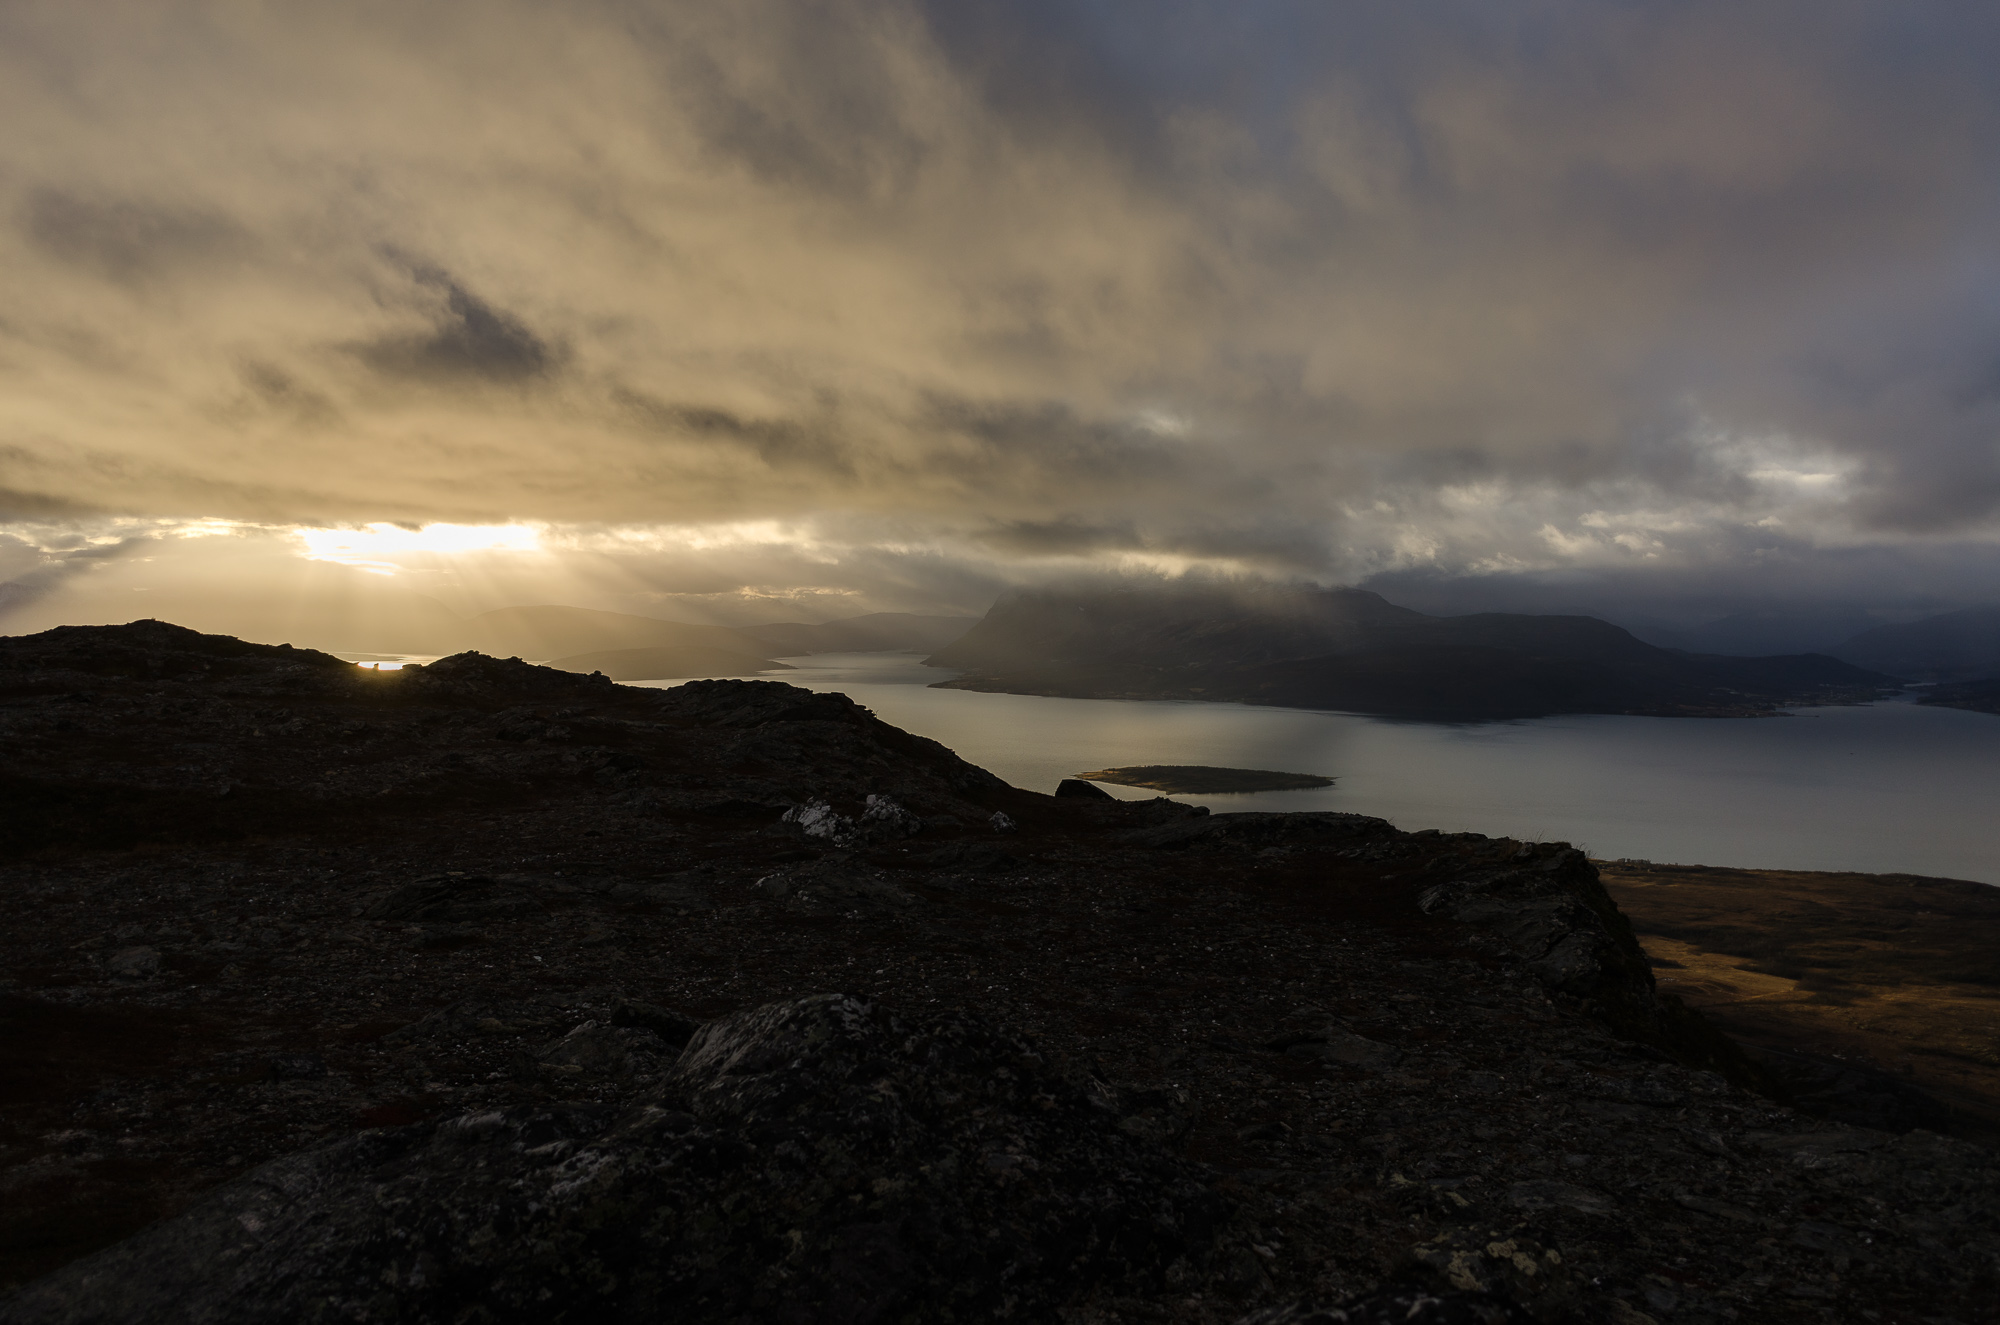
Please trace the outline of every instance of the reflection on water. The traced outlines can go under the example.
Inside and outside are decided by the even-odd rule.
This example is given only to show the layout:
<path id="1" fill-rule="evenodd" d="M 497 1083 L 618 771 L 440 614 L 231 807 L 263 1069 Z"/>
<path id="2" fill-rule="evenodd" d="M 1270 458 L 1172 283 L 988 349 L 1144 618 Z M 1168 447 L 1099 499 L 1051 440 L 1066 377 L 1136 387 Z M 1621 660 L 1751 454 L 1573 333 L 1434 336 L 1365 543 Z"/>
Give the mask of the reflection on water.
<path id="1" fill-rule="evenodd" d="M 1343 810 L 1381 816 L 1406 829 L 1434 828 L 1576 843 L 1596 855 L 1743 867 L 1901 871 L 2000 883 L 2000 845 L 1992 828 L 2000 795 L 2000 717 L 1891 701 L 1863 707 L 1802 710 L 1794 717 L 1751 720 L 1673 719 L 1585 715 L 1484 724 L 1423 723 L 1233 704 L 1079 700 L 926 689 L 951 673 L 923 667 L 915 654 L 830 654 L 784 659 L 798 669 L 772 676 L 814 690 L 845 692 L 890 723 L 939 741 L 1018 786 L 1044 791 L 1080 770 L 1142 764 L 1197 764 L 1323 774 L 1339 779 L 1332 789 L 1176 797 L 1217 810 Z M 1112 795 L 1130 799 L 1153 795 L 1141 789 L 1106 786 Z"/>

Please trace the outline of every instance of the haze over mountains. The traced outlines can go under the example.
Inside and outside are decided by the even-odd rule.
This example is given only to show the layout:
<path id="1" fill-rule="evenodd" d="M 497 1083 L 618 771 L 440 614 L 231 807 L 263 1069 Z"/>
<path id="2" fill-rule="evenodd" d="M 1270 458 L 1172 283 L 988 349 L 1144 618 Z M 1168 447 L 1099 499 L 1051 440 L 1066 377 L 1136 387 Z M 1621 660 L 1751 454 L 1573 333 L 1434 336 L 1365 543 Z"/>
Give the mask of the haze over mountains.
<path id="1" fill-rule="evenodd" d="M 500 657 L 519 657 L 573 671 L 602 671 L 617 682 L 678 677 L 743 675 L 784 666 L 777 657 L 839 651 L 932 650 L 950 641 L 974 623 L 975 618 L 879 612 L 817 624 L 790 622 L 732 628 L 571 606 L 540 605 L 506 608 L 437 622 L 417 641 L 426 647 L 407 652 L 448 653 L 470 649 Z"/>
<path id="2" fill-rule="evenodd" d="M 1883 626 L 1862 632 L 1827 651 L 1844 660 L 1921 681 L 1953 682 L 2000 677 L 2000 604 L 1968 608 L 1898 625 Z"/>
<path id="3" fill-rule="evenodd" d="M 1590 613 L 1618 623 L 1649 644 L 1692 652 L 1744 656 L 1817 652 L 1917 682 L 1959 681 L 2000 675 L 2000 604 L 1983 604 L 1888 624 L 1861 606 L 1789 608 L 1778 606 L 1732 614 L 1695 626 L 1679 626 L 1635 612 L 1612 610 Z"/>
<path id="4" fill-rule="evenodd" d="M 1396 606 L 1370 591 L 1273 585 L 1225 586 L 1183 583 L 1148 587 L 1092 586 L 1021 591 L 1003 598 L 976 627 L 927 661 L 965 671 L 949 688 L 1092 697 L 1227 700 L 1445 719 L 1523 717 L 1565 712 L 1736 715 L 1770 711 L 1776 704 L 1867 699 L 1896 684 L 1895 678 L 1819 654 L 1742 658 L 1663 650 L 1595 617 L 1492 613 L 1439 618 Z"/>

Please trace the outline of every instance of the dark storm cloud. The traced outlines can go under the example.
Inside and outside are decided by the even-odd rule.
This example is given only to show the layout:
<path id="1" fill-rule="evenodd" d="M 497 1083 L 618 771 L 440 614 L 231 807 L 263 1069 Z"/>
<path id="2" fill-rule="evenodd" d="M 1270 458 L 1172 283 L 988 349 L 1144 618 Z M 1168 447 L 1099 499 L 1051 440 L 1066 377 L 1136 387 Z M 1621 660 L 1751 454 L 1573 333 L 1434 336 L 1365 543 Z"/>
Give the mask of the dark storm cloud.
<path id="1" fill-rule="evenodd" d="M 392 376 L 443 382 L 477 381 L 517 383 L 543 376 L 555 367 L 562 356 L 519 318 L 480 299 L 445 272 L 427 264 L 412 265 L 410 276 L 420 290 L 435 296 L 428 314 L 433 327 L 424 333 L 382 336 L 355 348 L 356 355 L 376 371 Z"/>
<path id="2" fill-rule="evenodd" d="M 1745 566 L 1775 594 L 1832 568 L 1898 602 L 1914 566 L 1974 565 L 2000 537 L 2000 157 L 2000 8 L 1961 0 L 1552 0 L 1336 6 L 1297 0 L 899 0 L 841 8 L 801 0 L 361 3 L 334 11 L 188 0 L 108 0 L 103 6 L 0 6 L 0 207 L 11 300 L 0 312 L 0 444 L 26 457 L 0 485 L 87 507 L 252 519 L 535 519 L 582 527 L 778 525 L 844 533 L 820 564 L 897 557 L 943 584 L 1034 575 L 1044 563 L 1208 564 L 1338 580 L 1397 574 L 1490 588 L 1572 574 L 1665 602 Z"/>
<path id="3" fill-rule="evenodd" d="M 58 592 L 79 576 L 124 557 L 153 541 L 151 534 L 137 534 L 91 542 L 59 535 L 44 546 L 16 536 L 0 534 L 0 567 L 6 567 L 13 572 L 0 582 L 0 617 L 14 613 Z"/>
<path id="4" fill-rule="evenodd" d="M 763 59 L 750 64 L 731 57 L 736 53 L 686 49 L 674 66 L 675 93 L 710 152 L 732 167 L 746 167 L 772 184 L 861 201 L 894 197 L 915 183 L 929 148 L 921 129 L 909 123 L 895 82 L 880 77 L 879 29 L 865 17 L 831 7 L 798 6 L 771 28 Z M 772 96 L 772 73 L 787 81 L 810 78 L 816 111 L 809 119 L 787 113 L 790 106 Z M 663 41 L 677 40 L 673 25 L 667 20 L 653 31 Z"/>
<path id="5" fill-rule="evenodd" d="M 768 466 L 812 470 L 849 479 L 854 478 L 854 465 L 838 435 L 837 413 L 829 409 L 813 423 L 790 419 L 758 419 L 713 406 L 669 402 L 620 386 L 611 388 L 612 403 L 628 411 L 646 427 L 665 436 L 715 442 L 753 452 Z"/>
<path id="6" fill-rule="evenodd" d="M 1103 551 L 1131 551 L 1144 549 L 1147 543 L 1135 525 L 1128 523 L 1114 525 L 1088 524 L 1073 518 L 1051 520 L 1004 522 L 980 533 L 980 540 L 996 550 L 1006 553 L 1039 556 L 1077 556 Z"/>
<path id="7" fill-rule="evenodd" d="M 91 508 L 81 503 L 44 493 L 0 486 L 0 521 L 36 520 L 54 518 L 75 518 L 96 514 Z M 0 465 L 4 465 L 7 458 L 4 451 L 0 451 Z"/>
<path id="8" fill-rule="evenodd" d="M 31 194 L 24 209 L 23 228 L 35 247 L 62 262 L 117 282 L 134 283 L 171 271 L 211 267 L 246 254 L 254 242 L 242 226 L 215 212 L 126 199 L 87 198 L 55 189 L 42 189 Z"/>
<path id="9" fill-rule="evenodd" d="M 979 480 L 1005 479 L 1011 469 L 1019 474 L 1007 487 L 1032 485 L 1036 475 L 1059 476 L 1062 484 L 1082 484 L 1101 491 L 1141 486 L 1178 487 L 1192 459 L 1187 451 L 1130 420 L 1092 419 L 1061 402 L 997 401 L 933 398 L 924 402 L 912 425 L 916 430 L 962 441 L 970 446 L 937 456 L 938 464 Z"/>

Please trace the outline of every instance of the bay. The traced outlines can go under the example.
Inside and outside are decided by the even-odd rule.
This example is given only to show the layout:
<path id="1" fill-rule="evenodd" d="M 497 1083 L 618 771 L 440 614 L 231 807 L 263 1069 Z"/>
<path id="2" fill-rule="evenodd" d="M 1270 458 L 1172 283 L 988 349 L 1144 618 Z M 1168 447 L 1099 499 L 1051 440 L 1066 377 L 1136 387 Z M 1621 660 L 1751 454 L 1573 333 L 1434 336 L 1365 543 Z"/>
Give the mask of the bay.
<path id="1" fill-rule="evenodd" d="M 1428 828 L 1576 844 L 1595 856 L 1736 867 L 1914 873 L 2000 883 L 2000 717 L 1891 700 L 1869 705 L 1795 710 L 1792 716 L 1757 719 L 1684 719 L 1585 715 L 1471 724 L 1402 721 L 1347 714 L 1221 703 L 1086 700 L 928 689 L 954 673 L 922 666 L 916 654 L 825 654 L 783 659 L 797 669 L 768 676 L 813 690 L 844 692 L 894 725 L 938 741 L 1017 786 L 1044 792 L 1081 770 L 1145 764 L 1195 764 L 1321 774 L 1339 779 L 1331 789 L 1174 797 L 1215 810 L 1337 810 L 1380 816 L 1409 831 Z M 1145 799 L 1155 792 L 1101 784 L 1120 799 Z"/>

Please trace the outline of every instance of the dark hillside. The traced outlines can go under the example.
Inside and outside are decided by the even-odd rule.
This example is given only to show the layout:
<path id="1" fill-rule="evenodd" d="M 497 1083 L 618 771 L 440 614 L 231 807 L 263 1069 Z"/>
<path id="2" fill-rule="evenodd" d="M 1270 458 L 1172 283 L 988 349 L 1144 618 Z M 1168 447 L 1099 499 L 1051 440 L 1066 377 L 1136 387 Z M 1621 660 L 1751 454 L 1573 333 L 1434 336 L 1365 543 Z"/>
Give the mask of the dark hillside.
<path id="1" fill-rule="evenodd" d="M 1356 814 L 1254 814 L 1021 791 L 847 700 L 768 681 L 704 681 L 660 691 L 469 653 L 393 674 L 147 622 L 0 640 L 0 747 L 8 751 L 0 968 L 0 1294 L 0 1324 L 103 1322 L 768 1320 L 1300 1322 L 1299 1300 L 1348 1301 L 1351 1320 L 1606 1322 L 1990 1319 L 2000 1265 L 2000 1165 L 1922 1091 L 1876 1093 L 1858 1126 L 1849 1100 L 1799 1094 L 1655 984 L 1650 958 L 1590 862 L 1565 845 L 1398 829 Z"/>
<path id="2" fill-rule="evenodd" d="M 1960 681 L 2000 678 L 2000 605 L 1988 605 L 1959 610 L 1907 623 L 1878 627 L 1855 635 L 1829 651 L 1843 660 L 1921 681 Z"/>
<path id="3" fill-rule="evenodd" d="M 1817 655 L 1748 659 L 1680 653 L 1646 644 L 1620 628 L 1592 617 L 1497 614 L 1437 618 L 1403 609 L 1365 591 L 1277 586 L 1242 589 L 1167 587 L 1031 591 L 1003 598 L 977 627 L 927 661 L 965 673 L 939 685 L 963 689 L 1093 697 L 1231 700 L 1436 719 L 1514 718 L 1566 712 L 1749 716 L 1789 703 L 1855 702 L 1895 687 L 1893 678 Z"/>

